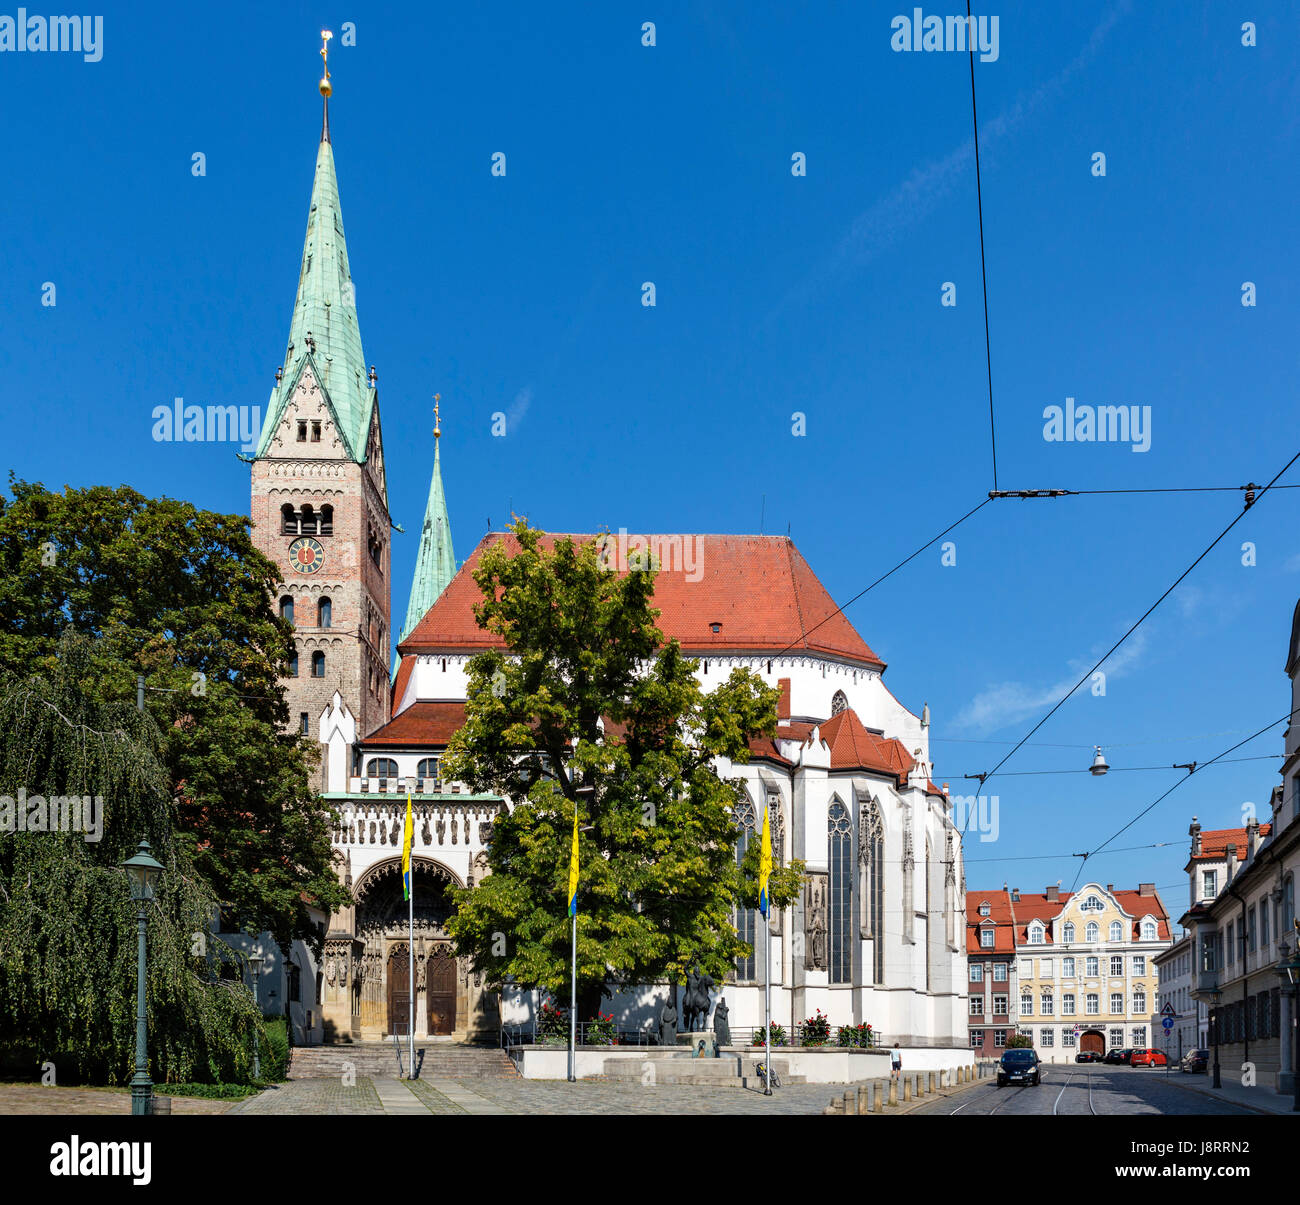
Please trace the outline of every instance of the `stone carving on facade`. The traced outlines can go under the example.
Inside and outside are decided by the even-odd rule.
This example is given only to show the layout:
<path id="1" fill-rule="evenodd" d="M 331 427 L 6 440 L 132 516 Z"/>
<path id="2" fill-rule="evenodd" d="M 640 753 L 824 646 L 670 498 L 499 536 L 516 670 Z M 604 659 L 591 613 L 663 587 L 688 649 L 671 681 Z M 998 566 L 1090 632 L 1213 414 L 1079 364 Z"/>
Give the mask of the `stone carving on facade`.
<path id="1" fill-rule="evenodd" d="M 883 825 L 876 801 L 866 797 L 860 804 L 858 841 L 859 867 L 860 936 L 864 940 L 873 937 L 873 927 L 877 919 L 873 914 L 876 887 L 872 877 L 882 869 L 873 863 L 873 853 L 878 843 L 883 841 Z"/>
<path id="2" fill-rule="evenodd" d="M 914 940 L 914 931 L 915 909 L 913 884 L 915 863 L 913 847 L 911 815 L 910 810 L 904 814 L 903 833 L 902 879 L 902 899 L 903 937 L 910 942 Z"/>
<path id="3" fill-rule="evenodd" d="M 823 872 L 816 872 L 809 875 L 805 893 L 806 897 L 805 931 L 808 955 L 808 967 L 814 970 L 823 970 L 827 968 L 826 938 L 827 934 L 827 906 L 826 887 L 827 875 Z"/>

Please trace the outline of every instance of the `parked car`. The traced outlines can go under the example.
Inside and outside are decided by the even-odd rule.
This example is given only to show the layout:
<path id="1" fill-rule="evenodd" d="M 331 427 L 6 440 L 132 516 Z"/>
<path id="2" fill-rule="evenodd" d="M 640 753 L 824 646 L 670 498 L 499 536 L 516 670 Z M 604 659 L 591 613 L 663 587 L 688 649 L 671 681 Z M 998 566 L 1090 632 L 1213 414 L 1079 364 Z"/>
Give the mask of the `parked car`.
<path id="1" fill-rule="evenodd" d="M 1038 1054 L 1031 1048 L 1014 1048 L 1004 1052 L 998 1065 L 997 1084 L 999 1088 L 1012 1083 L 1019 1083 L 1037 1085 L 1041 1084 L 1041 1064 Z"/>
<path id="2" fill-rule="evenodd" d="M 1100 1052 L 1094 1050 L 1078 1051 L 1075 1057 L 1076 1063 L 1089 1063 L 1102 1061 L 1102 1056 Z"/>
<path id="3" fill-rule="evenodd" d="M 1106 1053 L 1103 1061 L 1108 1064 L 1127 1064 L 1133 1053 L 1133 1048 L 1113 1048 Z"/>
<path id="4" fill-rule="evenodd" d="M 1129 1065 L 1134 1068 L 1142 1066 L 1152 1067 L 1168 1065 L 1168 1059 L 1165 1053 L 1156 1048 L 1134 1050 L 1129 1061 Z"/>
<path id="5" fill-rule="evenodd" d="M 1194 1049 L 1185 1053 L 1180 1061 L 1180 1067 L 1183 1072 L 1198 1073 L 1206 1073 L 1208 1068 L 1209 1051 L 1205 1049 Z"/>

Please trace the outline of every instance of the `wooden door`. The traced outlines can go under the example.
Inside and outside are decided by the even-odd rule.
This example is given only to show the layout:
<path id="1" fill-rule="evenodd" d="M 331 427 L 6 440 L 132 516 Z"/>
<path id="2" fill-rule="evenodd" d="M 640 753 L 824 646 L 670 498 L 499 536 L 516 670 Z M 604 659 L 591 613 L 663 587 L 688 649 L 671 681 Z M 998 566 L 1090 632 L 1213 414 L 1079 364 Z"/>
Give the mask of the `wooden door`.
<path id="1" fill-rule="evenodd" d="M 1103 1055 L 1105 1048 L 1104 1034 L 1096 1030 L 1090 1030 L 1080 1034 L 1080 1051 L 1092 1051 Z"/>
<path id="2" fill-rule="evenodd" d="M 456 960 L 444 950 L 429 955 L 427 966 L 428 1033 L 433 1034 L 450 1034 L 454 1032 L 456 1020 Z"/>
<path id="3" fill-rule="evenodd" d="M 387 968 L 388 1007 L 388 1034 L 407 1035 L 410 1015 L 410 966 L 409 951 L 403 946 L 392 951 L 389 957 Z"/>

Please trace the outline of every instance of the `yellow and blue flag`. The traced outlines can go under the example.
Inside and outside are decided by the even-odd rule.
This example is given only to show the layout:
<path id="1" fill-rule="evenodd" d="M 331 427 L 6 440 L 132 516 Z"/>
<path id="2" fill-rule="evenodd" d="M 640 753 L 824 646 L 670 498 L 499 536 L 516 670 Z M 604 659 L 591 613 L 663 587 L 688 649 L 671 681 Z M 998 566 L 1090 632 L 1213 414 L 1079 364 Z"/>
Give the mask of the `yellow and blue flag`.
<path id="1" fill-rule="evenodd" d="M 576 916 L 577 907 L 576 901 L 579 878 L 579 847 L 577 806 L 575 802 L 575 809 L 572 840 L 568 892 L 568 911 L 570 916 Z"/>
<path id="2" fill-rule="evenodd" d="M 404 899 L 409 901 L 411 897 L 411 851 L 413 835 L 412 805 L 409 791 L 408 797 L 403 840 L 402 875 Z"/>
<path id="3" fill-rule="evenodd" d="M 769 914 L 768 883 L 771 873 L 772 866 L 770 830 L 769 823 L 769 809 L 765 806 L 761 834 L 759 877 L 759 911 L 766 919 Z"/>

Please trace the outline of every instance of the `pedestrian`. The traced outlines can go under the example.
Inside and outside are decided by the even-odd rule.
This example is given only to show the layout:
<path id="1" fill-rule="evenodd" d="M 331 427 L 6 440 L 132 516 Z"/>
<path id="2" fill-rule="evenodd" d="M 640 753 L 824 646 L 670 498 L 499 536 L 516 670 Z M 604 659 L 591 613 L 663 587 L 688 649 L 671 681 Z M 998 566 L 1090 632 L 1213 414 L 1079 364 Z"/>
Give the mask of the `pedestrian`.
<path id="1" fill-rule="evenodd" d="M 899 1078 L 901 1071 L 901 1052 L 896 1044 L 891 1051 L 891 1079 L 895 1079 Z"/>

